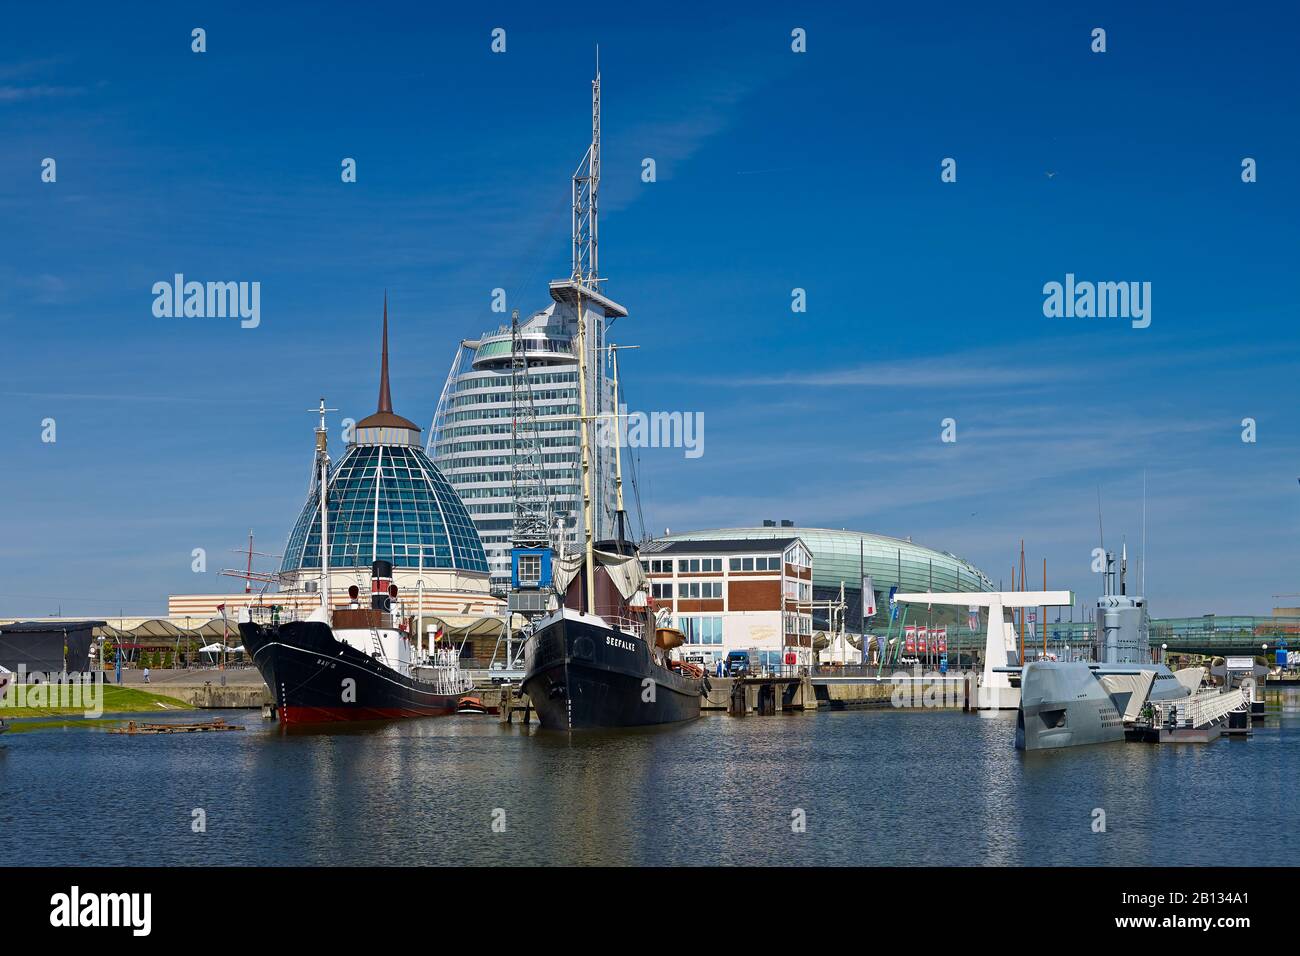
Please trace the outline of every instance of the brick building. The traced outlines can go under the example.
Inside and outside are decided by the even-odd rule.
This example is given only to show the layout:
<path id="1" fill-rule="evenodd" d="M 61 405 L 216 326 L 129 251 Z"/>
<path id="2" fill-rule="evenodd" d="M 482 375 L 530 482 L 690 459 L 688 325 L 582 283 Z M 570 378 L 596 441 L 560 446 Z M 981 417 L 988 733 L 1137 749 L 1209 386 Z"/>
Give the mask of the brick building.
<path id="1" fill-rule="evenodd" d="M 811 663 L 813 627 L 812 614 L 812 554 L 799 537 L 770 538 L 649 542 L 641 548 L 642 563 L 649 578 L 656 608 L 670 608 L 674 625 L 687 636 L 682 656 L 710 665 L 733 650 L 757 651 L 761 663 L 779 665 L 792 653 L 799 664 Z"/>

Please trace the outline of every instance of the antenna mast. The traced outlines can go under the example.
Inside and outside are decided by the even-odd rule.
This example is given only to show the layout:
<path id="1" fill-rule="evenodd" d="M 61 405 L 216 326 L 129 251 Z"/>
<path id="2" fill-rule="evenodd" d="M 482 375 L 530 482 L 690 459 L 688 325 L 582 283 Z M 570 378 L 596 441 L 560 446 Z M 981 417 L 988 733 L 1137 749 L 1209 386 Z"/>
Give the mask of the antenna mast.
<path id="1" fill-rule="evenodd" d="M 596 74 L 592 84 L 592 141 L 572 179 L 572 274 L 575 280 L 591 289 L 599 291 L 598 242 L 598 197 L 600 174 L 600 87 L 599 52 L 597 47 Z"/>
<path id="2" fill-rule="evenodd" d="M 1143 497 L 1142 520 L 1142 534 L 1140 564 L 1140 587 L 1142 596 L 1146 596 L 1145 579 L 1146 524 L 1147 513 L 1146 472 L 1144 468 L 1143 477 Z"/>
<path id="3" fill-rule="evenodd" d="M 1099 528 L 1099 542 L 1103 552 L 1105 551 L 1104 538 L 1104 531 L 1102 521 L 1102 506 L 1100 490 L 1100 486 L 1098 483 L 1097 488 L 1098 514 Z"/>

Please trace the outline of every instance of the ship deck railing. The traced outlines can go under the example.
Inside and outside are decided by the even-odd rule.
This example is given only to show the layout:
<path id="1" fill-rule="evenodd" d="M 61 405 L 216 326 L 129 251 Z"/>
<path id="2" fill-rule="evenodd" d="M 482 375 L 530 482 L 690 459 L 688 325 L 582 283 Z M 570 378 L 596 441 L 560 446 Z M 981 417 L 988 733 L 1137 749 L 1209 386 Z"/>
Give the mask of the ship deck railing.
<path id="1" fill-rule="evenodd" d="M 1241 689 L 1223 692 L 1202 692 L 1189 697 L 1171 701 L 1151 701 L 1151 726 L 1157 728 L 1198 728 L 1208 726 L 1226 718 L 1230 713 L 1247 709 L 1246 699 Z"/>

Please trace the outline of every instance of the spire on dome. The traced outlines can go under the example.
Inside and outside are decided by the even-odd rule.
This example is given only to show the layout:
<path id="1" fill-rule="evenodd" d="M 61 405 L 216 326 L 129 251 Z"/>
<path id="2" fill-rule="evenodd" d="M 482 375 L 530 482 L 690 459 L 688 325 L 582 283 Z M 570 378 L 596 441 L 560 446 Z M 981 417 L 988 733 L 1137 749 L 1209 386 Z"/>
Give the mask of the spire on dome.
<path id="1" fill-rule="evenodd" d="M 421 430 L 418 425 L 394 413 L 391 398 L 389 374 L 387 296 L 385 290 L 383 312 L 380 384 L 377 411 L 356 424 L 358 429 L 382 428 L 404 430 L 413 433 L 408 439 L 413 439 Z M 363 444 L 374 440 L 372 436 L 359 436 L 358 441 Z"/>
<path id="2" fill-rule="evenodd" d="M 384 294 L 383 315 L 382 350 L 380 387 L 377 413 L 393 413 L 389 380 L 388 340 L 387 297 L 386 289 Z"/>

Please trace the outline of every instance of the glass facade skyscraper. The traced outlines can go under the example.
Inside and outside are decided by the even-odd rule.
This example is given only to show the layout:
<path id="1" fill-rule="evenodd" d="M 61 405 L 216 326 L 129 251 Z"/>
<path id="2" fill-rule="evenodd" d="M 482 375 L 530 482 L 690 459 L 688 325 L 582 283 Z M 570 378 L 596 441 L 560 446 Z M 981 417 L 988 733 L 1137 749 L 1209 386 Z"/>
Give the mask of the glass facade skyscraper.
<path id="1" fill-rule="evenodd" d="M 507 325 L 464 344 L 436 414 L 429 445 L 432 460 L 461 498 L 486 552 L 493 591 L 508 590 L 514 507 L 511 477 L 516 453 L 512 440 L 512 334 Z M 577 314 L 575 303 L 553 283 L 553 304 L 522 322 L 521 334 L 529 365 L 529 387 L 535 409 L 543 479 L 553 516 L 561 521 L 566 548 L 580 548 L 583 537 L 578 401 Z M 605 335 L 609 319 L 624 314 L 621 307 L 584 298 L 587 320 L 588 405 L 591 415 L 613 415 L 614 401 L 606 369 L 608 365 Z M 614 449 L 600 446 L 594 421 L 591 428 L 591 475 L 597 540 L 611 536 L 614 525 Z"/>

